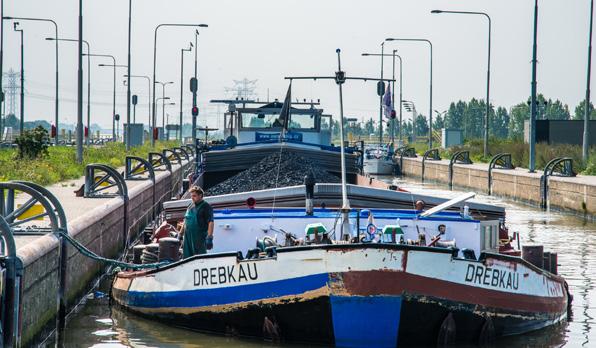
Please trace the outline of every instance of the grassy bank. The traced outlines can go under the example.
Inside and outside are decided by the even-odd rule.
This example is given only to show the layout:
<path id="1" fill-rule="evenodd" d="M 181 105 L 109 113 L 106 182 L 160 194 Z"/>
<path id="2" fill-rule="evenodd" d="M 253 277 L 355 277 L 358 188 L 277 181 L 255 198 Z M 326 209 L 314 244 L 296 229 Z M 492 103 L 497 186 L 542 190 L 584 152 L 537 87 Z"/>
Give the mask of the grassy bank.
<path id="1" fill-rule="evenodd" d="M 160 152 L 164 149 L 177 146 L 177 141 L 157 142 L 153 149 L 149 144 L 133 148 L 127 153 L 123 143 L 110 143 L 101 147 L 84 147 L 83 164 L 76 163 L 76 147 L 49 147 L 47 156 L 34 160 L 19 160 L 16 155 L 17 151 L 13 149 L 0 149 L 0 181 L 17 180 L 24 180 L 34 182 L 43 185 L 48 185 L 70 179 L 74 179 L 83 176 L 85 166 L 90 163 L 97 163 L 106 164 L 116 168 L 124 165 L 126 154 L 146 158 L 149 152 Z"/>
<path id="2" fill-rule="evenodd" d="M 441 150 L 441 156 L 444 158 L 450 158 L 456 151 L 469 150 L 472 161 L 479 162 L 488 163 L 493 155 L 501 153 L 511 153 L 513 164 L 517 167 L 527 168 L 529 161 L 529 145 L 522 142 L 507 140 L 490 139 L 489 147 L 489 151 L 492 155 L 486 158 L 483 155 L 483 143 L 481 139 L 468 141 L 464 145 Z M 586 175 L 596 175 L 596 147 L 590 149 L 590 158 L 586 164 L 582 159 L 582 147 L 578 145 L 557 144 L 551 145 L 544 143 L 538 143 L 535 148 L 536 152 L 536 169 L 542 169 L 551 160 L 557 157 L 571 157 L 573 160 L 574 172 Z M 415 146 L 417 153 L 422 154 L 429 148 L 427 144 L 416 143 Z"/>

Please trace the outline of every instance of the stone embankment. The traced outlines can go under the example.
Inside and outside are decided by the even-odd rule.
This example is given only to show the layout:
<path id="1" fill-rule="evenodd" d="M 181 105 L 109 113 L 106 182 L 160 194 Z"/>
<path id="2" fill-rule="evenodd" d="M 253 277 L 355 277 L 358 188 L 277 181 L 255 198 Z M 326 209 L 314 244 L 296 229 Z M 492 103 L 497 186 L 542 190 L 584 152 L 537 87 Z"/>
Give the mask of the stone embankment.
<path id="1" fill-rule="evenodd" d="M 542 172 L 529 173 L 527 169 L 522 168 L 508 169 L 493 168 L 490 172 L 491 180 L 490 190 L 492 195 L 509 198 L 539 206 L 544 202 L 547 208 L 574 213 L 585 216 L 590 219 L 596 219 L 596 177 L 580 175 L 573 177 L 548 176 L 546 196 L 541 185 Z M 402 171 L 403 176 L 420 178 L 424 181 L 441 183 L 449 185 L 450 175 L 450 160 L 434 160 L 426 159 L 423 170 L 423 157 L 411 158 L 404 157 Z M 451 180 L 453 187 L 469 189 L 485 194 L 489 193 L 489 171 L 488 164 L 467 164 L 453 163 Z"/>

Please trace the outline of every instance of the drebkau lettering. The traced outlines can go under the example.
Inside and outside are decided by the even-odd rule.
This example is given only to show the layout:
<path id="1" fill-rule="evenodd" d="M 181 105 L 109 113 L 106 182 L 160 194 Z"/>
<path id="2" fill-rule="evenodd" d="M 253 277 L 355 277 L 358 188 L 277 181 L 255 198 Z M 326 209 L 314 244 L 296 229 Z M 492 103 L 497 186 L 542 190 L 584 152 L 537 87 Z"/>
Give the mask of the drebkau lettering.
<path id="1" fill-rule="evenodd" d="M 505 289 L 510 289 L 517 290 L 519 286 L 519 274 L 514 272 L 487 267 L 480 265 L 469 264 L 466 272 L 465 281 L 476 284 L 483 285 Z"/>
<path id="2" fill-rule="evenodd" d="M 194 286 L 203 286 L 225 284 L 247 282 L 250 280 L 254 280 L 258 279 L 257 263 L 248 263 L 244 264 L 194 269 Z"/>

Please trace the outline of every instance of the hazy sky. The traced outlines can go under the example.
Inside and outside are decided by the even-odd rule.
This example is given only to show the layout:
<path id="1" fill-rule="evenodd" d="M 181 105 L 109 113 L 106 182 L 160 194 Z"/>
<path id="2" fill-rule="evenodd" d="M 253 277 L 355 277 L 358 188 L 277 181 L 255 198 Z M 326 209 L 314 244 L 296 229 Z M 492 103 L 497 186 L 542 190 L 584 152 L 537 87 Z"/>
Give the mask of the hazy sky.
<path id="1" fill-rule="evenodd" d="M 363 52 L 378 52 L 385 37 L 429 38 L 434 44 L 434 94 L 433 108 L 442 111 L 457 99 L 486 98 L 487 20 L 480 16 L 430 14 L 431 9 L 485 11 L 492 17 L 491 102 L 495 105 L 509 107 L 528 98 L 530 91 L 533 12 L 534 0 L 395 0 L 391 1 L 313 0 L 248 0 L 242 1 L 220 0 L 133 0 L 132 74 L 152 75 L 153 31 L 158 23 L 206 23 L 210 26 L 199 31 L 199 106 L 201 110 L 200 124 L 218 125 L 218 106 L 208 103 L 210 99 L 226 97 L 224 88 L 233 86 L 233 81 L 245 78 L 257 80 L 257 94 L 262 99 L 266 99 L 268 88 L 272 98 L 283 98 L 288 84 L 282 77 L 292 75 L 331 75 L 337 68 L 335 49 L 342 48 L 342 68 L 350 75 L 379 77 L 379 58 L 359 56 Z M 559 98 L 573 110 L 585 94 L 589 13 L 589 0 L 541 0 L 539 17 L 538 64 L 538 91 L 550 98 Z M 43 39 L 54 34 L 52 27 L 46 23 L 20 22 L 25 34 L 26 118 L 54 120 L 54 44 Z M 128 0 L 84 0 L 84 39 L 90 42 L 92 53 L 113 54 L 119 64 L 126 64 Z M 386 53 L 396 48 L 403 59 L 403 97 L 415 102 L 418 111 L 427 115 L 429 106 L 429 69 L 428 46 L 421 43 L 392 43 L 386 44 Z M 157 80 L 177 82 L 167 87 L 166 94 L 178 105 L 168 107 L 167 112 L 173 118 L 179 118 L 180 78 L 180 50 L 194 40 L 194 28 L 166 28 L 159 31 Z M 77 38 L 78 4 L 77 0 L 5 0 L 5 15 L 52 18 L 58 22 L 61 38 Z M 112 69 L 96 66 L 109 60 L 92 58 L 92 122 L 111 128 Z M 61 43 L 60 48 L 61 117 L 72 124 L 76 119 L 76 43 Z M 352 82 L 346 85 L 344 99 L 346 117 L 378 117 L 378 103 L 374 83 Z M 330 81 L 295 81 L 293 91 L 294 98 L 320 98 L 325 111 L 337 116 L 339 107 L 337 87 Z M 4 71 L 19 69 L 19 36 L 13 31 L 11 21 L 5 21 L 4 46 Z M 133 93 L 138 94 L 137 120 L 147 122 L 147 81 L 133 80 Z M 194 52 L 185 55 L 184 100 L 185 120 L 189 120 L 191 95 L 188 89 L 188 80 L 193 73 Z M 117 91 L 117 112 L 126 117 L 123 69 L 118 72 Z M 385 72 L 391 74 L 391 62 L 387 59 Z M 161 121 L 161 106 L 157 113 Z"/>

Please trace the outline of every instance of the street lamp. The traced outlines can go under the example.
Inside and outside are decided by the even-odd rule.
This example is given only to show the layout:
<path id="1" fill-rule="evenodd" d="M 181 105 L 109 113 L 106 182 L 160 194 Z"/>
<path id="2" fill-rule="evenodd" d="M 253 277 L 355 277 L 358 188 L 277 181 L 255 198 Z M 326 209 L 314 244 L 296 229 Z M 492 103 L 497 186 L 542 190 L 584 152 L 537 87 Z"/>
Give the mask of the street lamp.
<path id="1" fill-rule="evenodd" d="M 143 75 L 124 75 L 124 77 L 137 78 L 142 78 L 147 79 L 148 83 L 148 106 L 149 110 L 148 115 L 148 125 L 150 129 L 151 133 L 151 139 L 153 139 L 151 119 L 151 80 L 149 76 Z M 130 83 L 125 83 L 127 84 L 127 88 L 130 89 Z M 125 80 L 125 82 L 127 81 L 129 80 Z"/>
<path id="2" fill-rule="evenodd" d="M 485 16 L 488 20 L 488 43 L 487 66 L 487 75 L 486 98 L 486 113 L 484 123 L 484 144 L 483 148 L 484 158 L 488 157 L 489 124 L 490 106 L 490 78 L 491 44 L 491 20 L 490 16 L 486 13 L 482 12 L 458 11 L 431 10 L 431 13 L 435 14 L 439 14 L 443 13 L 452 14 L 477 15 Z"/>
<path id="3" fill-rule="evenodd" d="M 113 103 L 112 112 L 112 141 L 116 142 L 116 68 L 123 66 L 116 64 L 116 59 L 114 56 L 107 54 L 95 54 L 91 56 L 102 57 L 108 57 L 112 58 L 113 64 L 99 64 L 96 66 L 104 67 L 108 66 L 114 69 L 114 94 L 112 98 L 112 105 Z M 117 117 L 120 118 L 120 116 Z"/>
<path id="4" fill-rule="evenodd" d="M 109 65 L 113 67 L 113 99 L 112 130 L 112 137 L 113 141 L 116 141 L 115 119 L 116 112 L 115 108 L 116 102 L 116 61 L 114 56 L 113 55 L 101 54 L 85 54 L 88 56 L 99 57 L 110 58 L 114 61 L 112 65 Z"/>
<path id="5" fill-rule="evenodd" d="M 537 38 L 538 16 L 538 0 L 535 0 L 533 31 L 533 44 L 532 69 L 531 92 L 531 110 L 529 126 L 529 172 L 535 172 L 535 144 L 536 134 L 535 130 L 536 126 L 537 104 Z"/>
<path id="6" fill-rule="evenodd" d="M 175 83 L 173 81 L 163 82 L 159 81 L 155 81 L 155 83 L 160 84 L 162 87 L 162 99 L 165 99 L 165 87 L 170 84 L 171 84 Z M 162 127 L 165 127 L 165 107 L 162 102 Z"/>
<path id="7" fill-rule="evenodd" d="M 20 90 L 20 136 L 23 136 L 24 128 L 24 42 L 23 44 L 24 37 L 24 33 L 23 29 L 17 29 L 19 25 L 19 22 L 13 22 L 13 28 L 15 32 L 20 32 L 21 53 L 20 72 L 20 85 L 21 83 Z"/>
<path id="8" fill-rule="evenodd" d="M 403 103 L 403 106 L 406 110 L 407 111 L 412 113 L 412 135 L 414 141 L 416 138 L 416 124 L 417 112 L 416 107 L 413 101 L 403 100 L 402 105 Z"/>
<path id="9" fill-rule="evenodd" d="M 55 145 L 58 145 L 59 123 L 59 81 L 58 66 L 59 68 L 58 59 L 58 43 L 56 40 L 55 45 L 55 124 L 56 130 Z M 4 16 L 3 19 L 8 20 L 38 21 L 46 22 L 50 22 L 54 25 L 55 33 L 55 39 L 58 40 L 58 28 L 57 24 L 54 20 L 42 18 L 17 17 L 9 16 Z M 0 77 L 2 74 L 1 67 L 2 65 L 1 60 L 1 52 L 0 54 Z M 2 91 L 1 86 L 1 81 L 0 84 L 0 91 Z"/>
<path id="10" fill-rule="evenodd" d="M 403 75 L 402 58 L 400 55 L 396 54 L 397 50 L 394 50 L 392 54 L 385 54 L 385 56 L 393 56 L 393 93 L 395 93 L 395 58 L 397 57 L 399 60 L 400 73 L 399 82 L 400 95 L 399 106 L 400 104 L 399 111 L 399 134 L 400 146 L 402 142 L 402 110 L 401 105 L 403 100 L 402 98 L 403 86 L 402 77 Z M 362 53 L 362 56 L 378 56 L 381 54 L 367 53 Z M 395 99 L 393 94 L 393 101 L 395 106 Z"/>
<path id="11" fill-rule="evenodd" d="M 158 103 L 160 99 L 162 102 L 162 129 L 164 133 L 165 131 L 165 108 L 166 100 L 170 100 L 170 97 L 165 97 L 165 96 L 156 99 L 156 103 Z M 154 127 L 157 128 L 159 127 Z"/>
<path id="12" fill-rule="evenodd" d="M 197 78 L 198 78 L 197 72 L 198 68 L 197 60 L 198 54 L 198 41 L 199 31 L 195 28 L 195 42 L 194 77 L 197 82 L 197 88 L 193 89 L 192 94 L 192 102 L 193 110 L 197 105 L 197 98 L 198 82 Z M 196 135 L 197 121 L 198 113 L 196 117 L 193 114 L 192 121 L 192 146 L 195 147 L 196 145 Z M 198 163 L 198 157 L 196 157 L 194 162 Z"/>
<path id="13" fill-rule="evenodd" d="M 589 155 L 589 123 L 591 111 L 590 108 L 590 90 L 591 68 L 592 41 L 593 10 L 595 1 L 591 0 L 590 11 L 589 39 L 588 46 L 588 55 L 586 92 L 585 103 L 584 128 L 583 136 L 582 157 L 583 161 L 587 164 L 588 159 Z"/>
<path id="14" fill-rule="evenodd" d="M 90 46 L 88 41 L 84 40 L 79 40 L 87 46 L 87 54 L 80 53 L 83 55 L 87 55 L 88 78 L 87 83 L 87 126 L 89 132 L 85 140 L 88 147 L 90 145 L 89 140 L 89 135 L 91 134 L 90 113 L 90 70 L 91 72 L 90 65 Z M 46 40 L 51 41 L 77 42 L 80 41 L 77 39 L 66 39 L 46 38 Z"/>
<path id="15" fill-rule="evenodd" d="M 409 41 L 424 42 L 428 43 L 430 50 L 430 85 L 429 90 L 430 88 L 429 113 L 429 148 L 432 148 L 432 112 L 433 110 L 432 105 L 433 95 L 432 91 L 433 71 L 433 48 L 432 43 L 429 39 L 407 38 L 387 38 L 386 41 Z"/>
<path id="16" fill-rule="evenodd" d="M 181 73 L 180 94 L 180 111 L 179 126 L 180 124 L 179 137 L 180 142 L 182 145 L 183 139 L 182 135 L 183 115 L 183 96 L 184 82 L 183 78 L 184 70 L 184 52 L 190 52 L 192 49 L 193 45 L 191 42 L 190 45 L 188 49 L 181 49 Z"/>
<path id="17" fill-rule="evenodd" d="M 156 81 L 156 65 L 157 49 L 156 51 L 158 29 L 161 27 L 208 27 L 208 24 L 168 24 L 164 23 L 156 26 L 154 33 L 154 41 L 153 64 L 153 80 Z M 156 115 L 155 110 L 155 83 L 153 86 L 153 109 L 152 111 L 153 119 L 154 124 Z M 152 136 L 152 147 L 154 144 L 154 140 Z"/>

